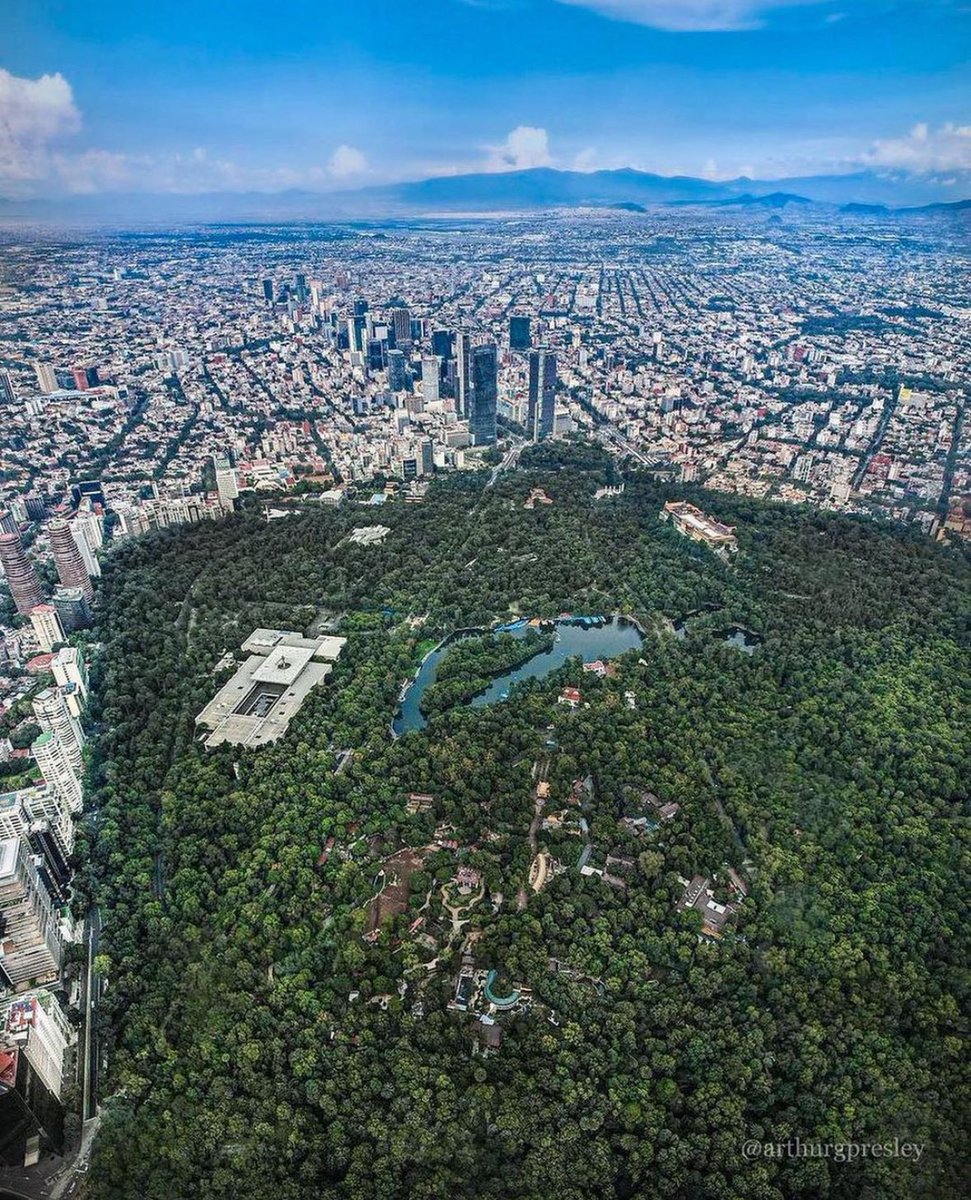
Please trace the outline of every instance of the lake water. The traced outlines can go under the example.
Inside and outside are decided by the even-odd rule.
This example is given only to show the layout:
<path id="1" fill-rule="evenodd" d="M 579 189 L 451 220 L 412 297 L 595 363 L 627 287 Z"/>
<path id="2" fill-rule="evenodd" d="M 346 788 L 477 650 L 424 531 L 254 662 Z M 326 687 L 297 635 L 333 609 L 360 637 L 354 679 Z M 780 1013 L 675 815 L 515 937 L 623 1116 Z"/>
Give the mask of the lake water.
<path id="1" fill-rule="evenodd" d="M 601 625 L 588 628 L 562 621 L 555 622 L 558 639 L 549 650 L 540 652 L 523 664 L 495 678 L 487 689 L 470 701 L 471 707 L 478 708 L 503 700 L 511 687 L 521 680 L 544 678 L 572 657 L 581 657 L 584 662 L 604 661 L 641 646 L 642 638 L 637 626 L 623 618 L 615 618 Z M 471 632 L 464 632 L 449 638 L 426 657 L 400 705 L 393 723 L 394 732 L 399 735 L 412 730 L 425 728 L 427 722 L 419 707 L 425 691 L 436 679 L 439 665 L 449 646 L 464 637 L 472 636 Z M 527 626 L 522 625 L 501 630 L 519 638 L 526 637 Z"/>
<path id="2" fill-rule="evenodd" d="M 732 626 L 711 634 L 725 644 L 751 656 L 763 640 L 762 636 L 752 631 L 739 626 Z M 688 622 L 694 617 L 708 611 L 717 611 L 719 606 L 713 605 L 702 609 L 696 609 L 673 622 L 673 628 L 676 637 L 681 640 L 686 639 L 687 635 Z"/>

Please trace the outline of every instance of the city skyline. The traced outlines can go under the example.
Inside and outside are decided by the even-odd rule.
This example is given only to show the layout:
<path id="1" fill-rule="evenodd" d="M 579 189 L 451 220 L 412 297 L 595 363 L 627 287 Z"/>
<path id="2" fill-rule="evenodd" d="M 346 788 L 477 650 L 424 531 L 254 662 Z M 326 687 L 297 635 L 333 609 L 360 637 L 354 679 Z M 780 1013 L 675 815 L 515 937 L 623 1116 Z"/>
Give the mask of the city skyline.
<path id="1" fill-rule="evenodd" d="M 236 7 L 231 26 L 215 6 L 168 0 L 145 11 L 101 0 L 76 13 L 15 1 L 5 23 L 5 52 L 0 65 L 0 102 L 9 115 L 0 135 L 0 196 L 12 199 L 64 194 L 278 191 L 293 188 L 330 192 L 437 176 L 546 167 L 587 172 L 621 167 L 716 180 L 743 177 L 774 179 L 865 170 L 913 173 L 934 182 L 942 200 L 966 199 L 971 140 L 967 85 L 968 12 L 957 0 L 918 4 L 910 0 L 681 0 L 433 0 L 419 7 L 372 0 L 322 9 L 297 1 L 285 26 L 274 26 L 250 0 Z"/>

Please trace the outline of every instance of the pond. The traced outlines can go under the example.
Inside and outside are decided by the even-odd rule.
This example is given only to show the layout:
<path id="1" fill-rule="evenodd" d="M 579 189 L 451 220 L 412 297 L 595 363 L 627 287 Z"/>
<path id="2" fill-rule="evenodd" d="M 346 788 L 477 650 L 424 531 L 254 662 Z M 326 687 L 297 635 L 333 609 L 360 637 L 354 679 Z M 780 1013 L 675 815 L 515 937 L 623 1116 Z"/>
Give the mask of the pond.
<path id="1" fill-rule="evenodd" d="M 579 656 L 585 662 L 604 661 L 641 646 L 642 636 L 636 624 L 624 618 L 596 619 L 582 618 L 587 624 L 579 624 L 579 618 L 565 618 L 553 622 L 557 637 L 552 647 L 540 652 L 524 663 L 496 677 L 488 688 L 470 701 L 471 707 L 478 708 L 504 700 L 513 686 L 521 680 L 544 678 L 571 658 Z M 459 639 L 482 634 L 482 629 L 458 631 L 447 638 L 425 657 L 414 680 L 404 693 L 393 723 L 393 729 L 396 736 L 412 730 L 425 728 L 427 721 L 421 711 L 421 701 L 427 688 L 435 681 L 439 665 L 449 646 Z M 529 625 L 525 621 L 493 630 L 519 638 L 525 637 Z"/>
<path id="2" fill-rule="evenodd" d="M 763 643 L 763 637 L 753 631 L 740 626 L 730 626 L 714 632 L 711 636 L 748 655 L 752 655 L 757 647 Z M 686 640 L 689 620 L 706 612 L 718 611 L 720 606 L 710 605 L 690 612 L 673 622 L 674 635 L 681 640 Z"/>

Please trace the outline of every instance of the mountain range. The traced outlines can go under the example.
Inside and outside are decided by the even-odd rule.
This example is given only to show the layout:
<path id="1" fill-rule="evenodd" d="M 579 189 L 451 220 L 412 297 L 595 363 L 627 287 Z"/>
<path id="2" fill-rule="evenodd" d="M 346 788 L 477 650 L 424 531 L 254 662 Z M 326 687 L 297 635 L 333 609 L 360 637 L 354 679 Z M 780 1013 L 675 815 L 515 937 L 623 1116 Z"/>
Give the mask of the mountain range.
<path id="1" fill-rule="evenodd" d="M 534 168 L 504 172 L 454 175 L 326 193 L 297 190 L 277 192 L 215 192 L 195 194 L 108 193 L 27 200 L 0 200 L 0 217 L 34 219 L 186 221 L 301 220 L 538 211 L 554 209 L 609 208 L 634 212 L 656 206 L 756 207 L 777 209 L 814 204 L 842 207 L 850 213 L 963 209 L 962 202 L 971 191 L 971 172 L 963 171 L 945 178 L 892 171 L 862 170 L 851 174 L 810 176 L 771 180 L 736 179 L 720 181 L 684 176 L 666 176 L 630 169 L 583 172 Z"/>

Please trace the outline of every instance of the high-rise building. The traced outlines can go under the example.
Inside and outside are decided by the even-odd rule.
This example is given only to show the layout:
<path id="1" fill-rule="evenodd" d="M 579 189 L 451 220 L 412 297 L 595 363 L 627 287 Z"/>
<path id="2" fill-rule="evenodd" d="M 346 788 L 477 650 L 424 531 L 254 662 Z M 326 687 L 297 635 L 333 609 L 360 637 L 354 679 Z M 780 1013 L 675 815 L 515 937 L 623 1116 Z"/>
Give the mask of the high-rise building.
<path id="1" fill-rule="evenodd" d="M 0 971 L 13 987 L 58 976 L 63 956 L 63 944 L 59 916 L 39 876 L 28 839 L 21 837 L 0 841 L 0 967 Z"/>
<path id="2" fill-rule="evenodd" d="M 32 521 L 44 521 L 48 515 L 46 505 L 42 497 L 35 493 L 25 495 L 21 498 L 23 503 L 26 517 Z"/>
<path id="3" fill-rule="evenodd" d="M 556 363 L 555 355 L 543 350 L 534 350 L 529 353 L 528 400 L 527 431 L 532 440 L 536 441 L 553 436 L 555 419 Z"/>
<path id="4" fill-rule="evenodd" d="M 531 345 L 530 317 L 526 315 L 512 315 L 509 321 L 509 339 L 510 349 L 516 351 L 524 351 L 529 349 Z"/>
<path id="5" fill-rule="evenodd" d="M 390 349 L 387 354 L 388 386 L 393 391 L 404 391 L 406 387 L 405 355 L 400 349 Z"/>
<path id="6" fill-rule="evenodd" d="M 392 326 L 396 348 L 402 349 L 411 345 L 412 338 L 411 317 L 409 309 L 405 307 L 399 307 L 392 310 L 393 321 Z"/>
<path id="7" fill-rule="evenodd" d="M 220 505 L 223 511 L 229 512 L 234 510 L 236 500 L 239 494 L 237 472 L 228 457 L 213 455 L 216 488 Z"/>
<path id="8" fill-rule="evenodd" d="M 88 682 L 87 673 L 82 653 L 78 648 L 66 646 L 57 652 L 51 664 L 51 668 L 57 685 L 63 688 L 73 684 L 83 698 L 87 696 Z"/>
<path id="9" fill-rule="evenodd" d="M 89 602 L 93 597 L 94 591 L 90 575 L 77 544 L 70 524 L 62 519 L 54 519 L 48 528 L 54 561 L 61 584 L 65 587 L 79 587 Z"/>
<path id="10" fill-rule="evenodd" d="M 274 288 L 272 279 L 262 279 L 262 288 L 264 300 L 267 304 L 272 304 L 274 297 Z"/>
<path id="11" fill-rule="evenodd" d="M 44 598 L 40 583 L 35 568 L 28 558 L 19 533 L 0 534 L 0 562 L 18 612 L 26 616 L 35 607 L 43 602 Z"/>
<path id="12" fill-rule="evenodd" d="M 19 534 L 19 525 L 13 513 L 8 510 L 0 510 L 0 533 Z"/>
<path id="13" fill-rule="evenodd" d="M 88 514 L 78 514 L 82 517 L 93 518 L 93 523 L 83 519 L 79 521 L 78 515 L 70 521 L 70 529 L 85 569 L 90 579 L 101 577 L 101 567 L 95 552 L 96 547 L 91 544 L 99 535 L 100 519 L 94 514 Z"/>
<path id="14" fill-rule="evenodd" d="M 432 334 L 432 353 L 440 359 L 443 363 L 452 358 L 453 352 L 454 334 L 450 331 L 446 329 L 435 329 Z"/>
<path id="15" fill-rule="evenodd" d="M 44 362 L 39 362 L 34 364 L 34 370 L 39 390 L 45 394 L 50 394 L 58 390 L 58 383 L 55 370 L 52 364 Z"/>
<path id="16" fill-rule="evenodd" d="M 460 331 L 456 335 L 455 343 L 456 359 L 456 407 L 458 415 L 466 420 L 470 415 L 471 365 L 471 353 L 470 334 Z"/>
<path id="17" fill-rule="evenodd" d="M 60 743 L 64 753 L 73 770 L 79 775 L 83 769 L 83 749 L 85 738 L 79 721 L 71 712 L 66 699 L 59 688 L 45 688 L 33 698 L 32 706 L 37 722 L 43 730 L 54 734 Z"/>
<path id="18" fill-rule="evenodd" d="M 441 367 L 439 358 L 433 355 L 422 358 L 422 396 L 426 406 L 439 400 L 439 391 L 441 375 Z"/>
<path id="19" fill-rule="evenodd" d="M 69 756 L 55 734 L 50 731 L 44 731 L 32 744 L 31 750 L 45 783 L 52 787 L 71 812 L 80 812 L 83 807 L 83 791 L 79 777 L 73 766 Z"/>
<path id="20" fill-rule="evenodd" d="M 367 336 L 367 316 L 362 314 L 348 316 L 347 323 L 347 332 L 349 349 L 353 352 L 364 352 Z"/>
<path id="21" fill-rule="evenodd" d="M 0 1001 L 0 1032 L 5 1040 L 19 1048 L 49 1093 L 59 1100 L 64 1084 L 65 1051 L 77 1041 L 77 1034 L 53 993 L 46 987 Z"/>
<path id="22" fill-rule="evenodd" d="M 472 350 L 471 373 L 472 393 L 471 397 L 470 430 L 475 445 L 494 445 L 497 439 L 498 370 L 497 347 L 492 343 L 477 346 Z"/>
<path id="23" fill-rule="evenodd" d="M 15 403 L 16 399 L 11 377 L 8 371 L 4 370 L 0 370 L 0 404 L 8 403 L 11 404 Z"/>
<path id="24" fill-rule="evenodd" d="M 54 592 L 51 602 L 58 613 L 62 626 L 67 633 L 86 628 L 91 624 L 91 612 L 85 596 L 81 588 L 73 588 L 57 587 Z"/>
<path id="25" fill-rule="evenodd" d="M 57 610 L 52 604 L 41 604 L 32 609 L 30 613 L 30 619 L 38 642 L 43 652 L 47 653 L 51 651 L 54 645 L 65 642 L 66 638 Z"/>

